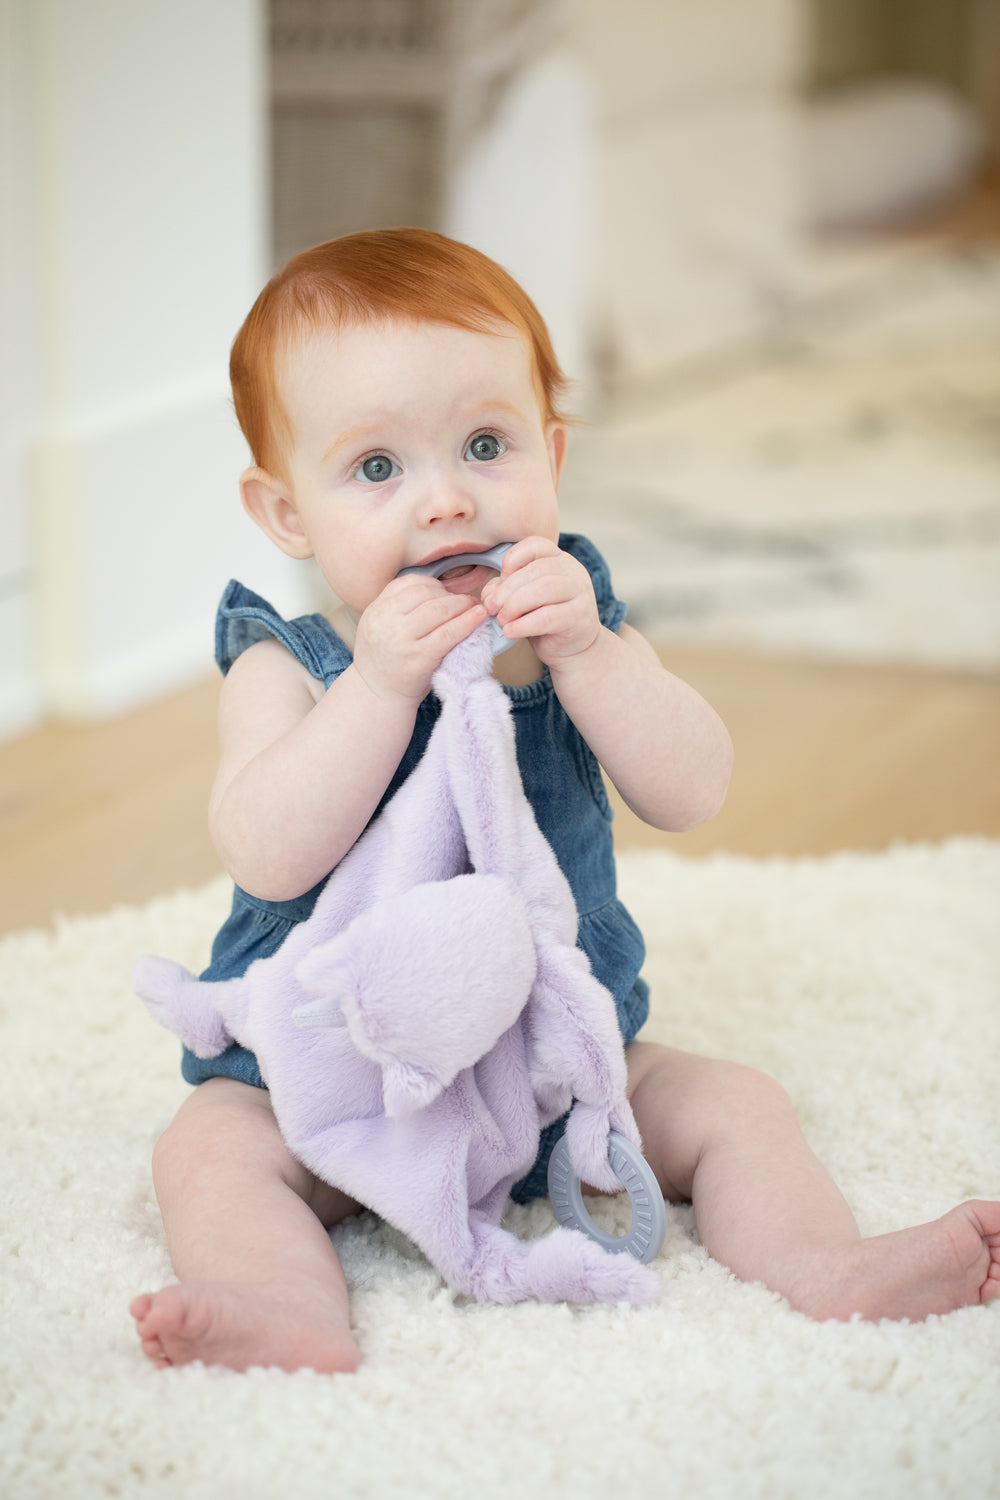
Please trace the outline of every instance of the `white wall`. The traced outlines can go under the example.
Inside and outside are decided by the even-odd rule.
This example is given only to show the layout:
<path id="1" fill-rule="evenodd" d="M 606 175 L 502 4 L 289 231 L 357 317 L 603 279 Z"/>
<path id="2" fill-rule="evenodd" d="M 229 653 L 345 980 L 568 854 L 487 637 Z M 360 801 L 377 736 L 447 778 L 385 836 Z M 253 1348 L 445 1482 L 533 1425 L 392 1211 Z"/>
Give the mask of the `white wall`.
<path id="1" fill-rule="evenodd" d="M 90 716 L 116 712 L 210 668 L 214 603 L 232 572 L 288 608 L 296 601 L 285 560 L 254 533 L 239 507 L 236 480 L 246 453 L 230 408 L 226 373 L 229 344 L 268 270 L 264 0 L 170 0 L 87 0 L 0 0 L 6 61 L 4 123 L 13 126 L 2 187 L 4 315 L 13 313 L 13 334 L 0 353 L 4 400 L 0 576 L 15 579 L 6 597 L 5 672 L 11 687 L 0 704 L 10 728 L 31 712 Z M 11 662 L 20 638 L 35 642 Z"/>
<path id="2" fill-rule="evenodd" d="M 31 176 L 26 143 L 29 136 L 29 86 L 24 65 L 26 8 L 9 0 L 0 0 L 0 734 L 23 727 L 38 716 L 40 697 L 31 630 L 31 550 L 29 531 L 27 436 L 37 409 L 37 377 L 34 316 L 34 251 L 30 207 Z"/>

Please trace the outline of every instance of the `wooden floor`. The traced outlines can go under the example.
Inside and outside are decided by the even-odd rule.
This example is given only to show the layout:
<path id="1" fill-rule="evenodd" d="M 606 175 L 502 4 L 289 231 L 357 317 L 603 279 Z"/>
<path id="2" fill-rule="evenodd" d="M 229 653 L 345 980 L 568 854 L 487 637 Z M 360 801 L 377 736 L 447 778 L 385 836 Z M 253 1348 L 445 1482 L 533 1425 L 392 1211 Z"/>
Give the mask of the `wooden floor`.
<path id="1" fill-rule="evenodd" d="M 727 805 L 713 824 L 684 836 L 660 835 L 620 808 L 615 829 L 620 848 L 659 844 L 693 856 L 721 848 L 751 854 L 823 854 L 842 847 L 879 849 L 896 839 L 939 839 L 958 832 L 1000 836 L 1000 684 L 995 679 L 915 669 L 790 660 L 687 648 L 660 652 L 670 667 L 696 685 L 722 713 L 736 742 L 737 764 Z M 136 903 L 183 885 L 198 885 L 220 871 L 206 832 L 205 812 L 215 761 L 214 713 L 219 683 L 213 678 L 106 726 L 48 726 L 0 746 L 0 932 L 48 924 L 56 913 L 98 912 L 118 902 Z"/>

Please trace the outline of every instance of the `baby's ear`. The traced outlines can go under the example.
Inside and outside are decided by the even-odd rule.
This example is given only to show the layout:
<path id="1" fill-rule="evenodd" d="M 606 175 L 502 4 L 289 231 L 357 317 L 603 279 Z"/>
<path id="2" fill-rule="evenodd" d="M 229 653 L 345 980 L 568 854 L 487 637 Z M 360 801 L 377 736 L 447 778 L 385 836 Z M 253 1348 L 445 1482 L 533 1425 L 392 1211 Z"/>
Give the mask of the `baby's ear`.
<path id="1" fill-rule="evenodd" d="M 554 488 L 558 490 L 568 445 L 568 432 L 566 426 L 551 420 L 546 427 L 545 436 L 553 480 Z"/>
<path id="2" fill-rule="evenodd" d="M 288 487 L 283 480 L 257 465 L 244 471 L 240 481 L 240 492 L 243 505 L 247 513 L 276 546 L 292 558 L 303 559 L 313 556 L 313 550 Z"/>

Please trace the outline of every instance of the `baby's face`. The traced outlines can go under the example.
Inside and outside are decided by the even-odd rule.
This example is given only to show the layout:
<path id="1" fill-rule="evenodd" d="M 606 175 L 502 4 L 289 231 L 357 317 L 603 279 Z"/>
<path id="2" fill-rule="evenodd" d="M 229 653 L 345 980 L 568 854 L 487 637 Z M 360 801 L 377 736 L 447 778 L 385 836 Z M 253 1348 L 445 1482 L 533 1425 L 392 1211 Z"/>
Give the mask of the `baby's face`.
<path id="1" fill-rule="evenodd" d="M 356 613 L 363 611 L 402 568 L 535 535 L 558 539 L 557 489 L 566 430 L 543 419 L 528 348 L 515 330 L 484 334 L 437 324 L 394 322 L 315 334 L 289 352 L 281 372 L 281 391 L 295 439 L 288 463 L 288 493 L 299 526 L 330 588 Z M 481 568 L 469 575 L 469 587 L 482 585 Z M 445 584 L 460 589 L 461 579 Z"/>

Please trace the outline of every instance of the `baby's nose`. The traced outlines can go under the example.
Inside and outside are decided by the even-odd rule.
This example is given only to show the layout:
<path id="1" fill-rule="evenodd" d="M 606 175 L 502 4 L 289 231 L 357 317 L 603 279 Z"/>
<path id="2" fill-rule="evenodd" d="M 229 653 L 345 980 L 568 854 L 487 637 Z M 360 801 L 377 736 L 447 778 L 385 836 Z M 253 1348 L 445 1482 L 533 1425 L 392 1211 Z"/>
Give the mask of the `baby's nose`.
<path id="1" fill-rule="evenodd" d="M 445 521 L 469 518 L 475 513 L 475 505 L 469 492 L 457 479 L 440 477 L 429 481 L 420 505 L 420 519 L 424 525 L 433 525 Z"/>

